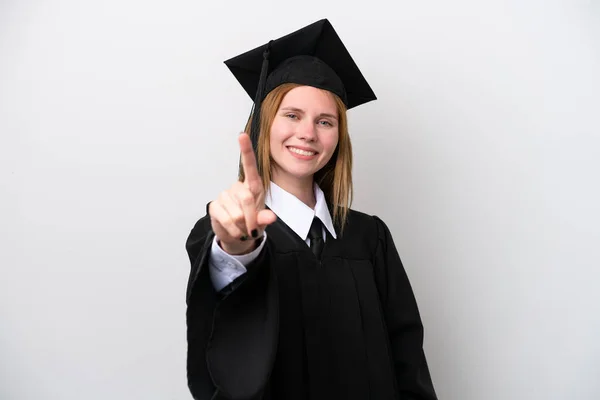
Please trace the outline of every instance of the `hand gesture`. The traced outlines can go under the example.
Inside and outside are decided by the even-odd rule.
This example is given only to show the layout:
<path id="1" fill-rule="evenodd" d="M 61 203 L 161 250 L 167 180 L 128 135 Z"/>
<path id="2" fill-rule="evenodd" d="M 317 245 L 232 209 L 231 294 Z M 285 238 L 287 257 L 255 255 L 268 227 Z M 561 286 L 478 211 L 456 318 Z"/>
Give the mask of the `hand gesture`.
<path id="1" fill-rule="evenodd" d="M 237 181 L 227 190 L 221 193 L 218 198 L 209 204 L 209 212 L 212 228 L 216 235 L 223 250 L 232 255 L 246 254 L 254 250 L 256 244 L 253 239 L 260 237 L 266 226 L 276 221 L 277 217 L 271 210 L 265 209 L 264 200 L 265 195 L 261 178 L 259 174 L 255 157 L 250 138 L 246 133 L 241 133 L 238 139 L 240 148 L 242 165 L 244 173 L 244 182 Z"/>

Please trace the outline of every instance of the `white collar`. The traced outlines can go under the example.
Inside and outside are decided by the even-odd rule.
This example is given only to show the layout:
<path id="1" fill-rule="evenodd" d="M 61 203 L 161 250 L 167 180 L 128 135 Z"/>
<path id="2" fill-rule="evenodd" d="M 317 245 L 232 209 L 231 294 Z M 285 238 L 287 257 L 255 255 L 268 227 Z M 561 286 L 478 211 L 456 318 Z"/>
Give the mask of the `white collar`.
<path id="1" fill-rule="evenodd" d="M 271 181 L 269 189 L 265 197 L 265 204 L 281 219 L 299 236 L 306 241 L 314 216 L 318 217 L 333 238 L 337 238 L 325 197 L 323 192 L 315 182 L 314 187 L 316 203 L 314 210 L 309 207 L 296 197 L 283 189 Z"/>

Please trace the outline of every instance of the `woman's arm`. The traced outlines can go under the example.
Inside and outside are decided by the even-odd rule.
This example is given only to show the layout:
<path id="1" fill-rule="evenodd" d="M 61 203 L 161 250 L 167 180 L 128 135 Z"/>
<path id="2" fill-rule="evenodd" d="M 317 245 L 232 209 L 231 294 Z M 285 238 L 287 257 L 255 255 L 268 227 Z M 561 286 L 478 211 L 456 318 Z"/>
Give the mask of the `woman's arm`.
<path id="1" fill-rule="evenodd" d="M 188 347 L 187 368 L 188 387 L 195 399 L 239 398 L 258 399 L 265 388 L 276 350 L 278 313 L 277 293 L 269 265 L 269 250 L 267 242 L 256 258 L 249 264 L 246 272 L 221 291 L 215 289 L 209 274 L 209 258 L 214 237 L 209 217 L 205 216 L 195 224 L 187 240 L 186 247 L 191 265 L 187 289 L 187 310 L 186 314 Z"/>
<path id="2" fill-rule="evenodd" d="M 391 347 L 391 353 L 394 364 L 397 385 L 401 400 L 437 400 L 423 348 L 423 341 L 424 331 L 416 300 L 411 285 L 396 248 L 389 229 L 381 219 L 375 217 L 377 228 L 378 242 L 374 261 L 377 284 L 380 292 L 381 303 L 385 318 Z"/>

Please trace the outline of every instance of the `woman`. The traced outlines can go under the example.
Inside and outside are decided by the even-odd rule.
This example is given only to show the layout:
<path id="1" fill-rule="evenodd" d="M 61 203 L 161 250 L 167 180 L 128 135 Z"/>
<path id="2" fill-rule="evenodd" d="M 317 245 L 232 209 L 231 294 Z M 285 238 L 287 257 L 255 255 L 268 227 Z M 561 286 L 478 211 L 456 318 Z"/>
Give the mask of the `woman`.
<path id="1" fill-rule="evenodd" d="M 225 62 L 251 96 L 255 93 L 255 105 L 249 125 L 251 135 L 240 134 L 241 162 L 239 180 L 207 205 L 207 213 L 193 228 L 185 245 L 192 265 L 187 290 L 188 359 L 188 385 L 195 399 L 436 399 L 423 350 L 423 328 L 414 296 L 389 230 L 381 219 L 350 209 L 352 153 L 347 124 L 346 110 L 376 98 L 328 21 L 323 19 L 289 35 Z"/>

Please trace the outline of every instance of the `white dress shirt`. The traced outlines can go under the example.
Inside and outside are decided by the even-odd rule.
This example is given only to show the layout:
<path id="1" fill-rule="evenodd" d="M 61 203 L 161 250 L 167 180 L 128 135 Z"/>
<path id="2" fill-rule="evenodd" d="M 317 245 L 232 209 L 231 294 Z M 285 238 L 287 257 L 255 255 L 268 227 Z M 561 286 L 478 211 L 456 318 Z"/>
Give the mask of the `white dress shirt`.
<path id="1" fill-rule="evenodd" d="M 314 210 L 309 207 L 296 197 L 272 182 L 265 196 L 265 204 L 300 237 L 309 245 L 308 233 L 314 217 L 319 218 L 323 225 L 323 237 L 326 241 L 325 229 L 327 229 L 333 238 L 337 238 L 323 191 L 322 191 L 315 182 L 314 187 L 316 202 Z M 217 292 L 221 290 L 247 271 L 245 267 L 258 256 L 265 244 L 267 236 L 265 231 L 258 247 L 250 253 L 243 255 L 230 255 L 221 248 L 216 237 L 213 241 L 209 258 L 209 273 L 213 284 Z"/>

